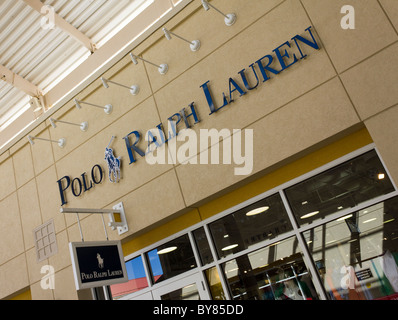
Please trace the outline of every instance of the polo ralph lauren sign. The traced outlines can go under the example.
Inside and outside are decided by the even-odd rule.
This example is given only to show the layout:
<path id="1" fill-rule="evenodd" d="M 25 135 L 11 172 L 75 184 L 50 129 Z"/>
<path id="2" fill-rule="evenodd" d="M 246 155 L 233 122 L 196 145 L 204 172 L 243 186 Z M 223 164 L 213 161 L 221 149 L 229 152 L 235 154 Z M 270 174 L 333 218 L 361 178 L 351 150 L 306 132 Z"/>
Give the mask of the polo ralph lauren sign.
<path id="1" fill-rule="evenodd" d="M 128 278 L 121 247 L 121 241 L 101 241 L 99 242 L 87 242 L 69 243 L 76 288 L 77 290 L 98 287 L 127 282 Z"/>
<path id="2" fill-rule="evenodd" d="M 65 176 L 57 181 L 61 199 L 61 206 L 67 204 L 66 196 L 65 194 L 68 189 L 70 189 L 74 197 L 80 197 L 84 193 L 88 191 L 94 187 L 94 186 L 102 183 L 104 178 L 103 169 L 98 163 L 91 170 L 90 175 L 85 172 L 78 177 L 72 179 L 71 177 Z M 121 178 L 121 157 L 116 157 L 113 150 L 110 146 L 115 138 L 113 135 L 108 145 L 105 149 L 105 156 L 104 160 L 106 161 L 108 168 L 108 173 L 109 181 L 113 183 L 118 183 Z"/>
<path id="3" fill-rule="evenodd" d="M 80 177 L 73 178 L 66 176 L 57 181 L 58 186 L 62 203 L 61 206 L 67 204 L 65 192 L 70 188 L 72 193 L 74 197 L 78 197 L 91 189 L 96 185 L 102 183 L 103 179 L 103 168 L 98 164 L 91 169 L 89 176 L 85 171 Z"/>
<path id="4" fill-rule="evenodd" d="M 273 50 L 271 54 L 268 54 L 250 64 L 248 69 L 243 69 L 237 73 L 238 75 L 237 79 L 230 77 L 228 81 L 229 91 L 221 93 L 222 99 L 222 104 L 217 106 L 214 94 L 211 90 L 210 80 L 200 85 L 205 97 L 210 111 L 209 115 L 213 115 L 221 109 L 233 103 L 237 99 L 236 94 L 242 97 L 258 87 L 261 83 L 265 83 L 275 76 L 307 57 L 303 47 L 308 47 L 317 50 L 321 49 L 312 31 L 310 25 L 306 30 L 306 36 L 296 35 Z M 137 155 L 144 158 L 158 148 L 178 135 L 177 125 L 180 123 L 185 124 L 185 129 L 192 127 L 187 118 L 193 119 L 195 125 L 201 121 L 195 108 L 195 102 L 191 102 L 188 107 L 173 115 L 167 119 L 171 130 L 165 133 L 163 123 L 157 124 L 154 131 L 158 130 L 161 139 L 156 139 L 150 130 L 145 138 L 148 142 L 146 150 L 139 146 L 139 142 L 143 142 L 144 138 L 138 130 L 133 131 L 123 138 L 125 142 L 130 161 L 130 165 L 137 161 Z M 249 84 L 249 75 L 251 72 L 256 80 L 256 84 Z M 152 143 L 156 148 L 151 148 Z"/>
<path id="5" fill-rule="evenodd" d="M 116 157 L 113 150 L 110 146 L 115 137 L 113 135 L 112 138 L 105 151 L 105 159 L 107 163 L 108 167 L 108 173 L 110 182 L 115 183 L 119 182 L 121 178 L 121 168 L 120 170 L 121 162 L 121 157 Z"/>
<path id="6" fill-rule="evenodd" d="M 229 90 L 217 93 L 213 92 L 209 80 L 198 87 L 199 91 L 204 94 L 205 102 L 210 111 L 209 116 L 215 115 L 219 111 L 224 108 L 224 110 L 237 99 L 248 94 L 270 80 L 272 78 L 280 74 L 308 56 L 306 50 L 321 50 L 310 25 L 302 36 L 298 34 L 286 41 L 264 56 L 250 64 L 248 68 L 242 69 L 233 77 L 229 77 L 228 84 Z M 196 102 L 194 101 L 178 112 L 167 118 L 169 127 L 165 133 L 163 122 L 158 124 L 144 136 L 139 130 L 135 130 L 123 137 L 130 165 L 134 164 L 139 157 L 148 159 L 147 155 L 152 154 L 163 145 L 175 139 L 181 130 L 189 129 L 201 121 L 196 108 Z M 95 165 L 91 171 L 91 175 L 85 172 L 75 179 L 66 176 L 57 181 L 61 198 L 62 206 L 67 204 L 65 193 L 69 189 L 76 198 L 80 196 L 103 181 L 103 170 L 100 165 Z M 108 166 L 108 174 L 110 182 L 115 183 L 119 182 L 121 178 L 121 158 L 116 156 L 110 146 L 115 137 L 113 137 L 105 150 L 105 159 Z M 241 175 L 249 175 L 252 170 L 243 170 Z M 180 124 L 180 130 L 176 127 Z"/>

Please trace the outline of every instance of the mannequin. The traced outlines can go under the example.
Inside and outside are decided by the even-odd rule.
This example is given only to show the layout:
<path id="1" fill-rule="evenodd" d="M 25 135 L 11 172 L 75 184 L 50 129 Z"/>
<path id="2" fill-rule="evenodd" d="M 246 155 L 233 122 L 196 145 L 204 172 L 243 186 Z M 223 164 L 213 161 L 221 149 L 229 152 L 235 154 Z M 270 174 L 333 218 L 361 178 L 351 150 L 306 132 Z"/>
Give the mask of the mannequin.
<path id="1" fill-rule="evenodd" d="M 301 291 L 295 280 L 296 279 L 291 279 L 283 281 L 283 279 L 287 278 L 290 276 L 287 274 L 285 275 L 284 269 L 280 268 L 278 270 L 278 274 L 279 280 L 282 280 L 281 285 L 275 292 L 275 298 L 278 300 L 303 300 L 304 298 L 302 295 Z"/>

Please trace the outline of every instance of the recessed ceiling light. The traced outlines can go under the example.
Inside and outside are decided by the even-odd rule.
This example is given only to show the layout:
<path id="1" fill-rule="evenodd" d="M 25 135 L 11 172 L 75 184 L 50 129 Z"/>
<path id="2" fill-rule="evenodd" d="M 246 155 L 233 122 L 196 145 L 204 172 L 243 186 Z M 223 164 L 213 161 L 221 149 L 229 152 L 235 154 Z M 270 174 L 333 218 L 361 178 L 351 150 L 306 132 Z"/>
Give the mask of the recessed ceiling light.
<path id="1" fill-rule="evenodd" d="M 169 247 L 161 250 L 157 252 L 158 254 L 159 255 L 166 254 L 176 250 L 178 248 L 175 246 L 171 246 L 173 247 Z"/>
<path id="2" fill-rule="evenodd" d="M 373 218 L 369 219 L 365 221 L 363 221 L 364 224 L 367 223 L 377 220 L 377 218 Z"/>
<path id="3" fill-rule="evenodd" d="M 312 212 L 311 212 L 302 216 L 301 215 L 301 219 L 305 219 L 316 215 L 319 214 L 320 211 L 314 211 Z"/>
<path id="4" fill-rule="evenodd" d="M 260 207 L 252 210 L 246 213 L 246 216 L 252 216 L 260 214 L 268 210 L 269 210 L 269 206 L 263 206 L 265 207 Z"/>
<path id="5" fill-rule="evenodd" d="M 347 215 L 342 217 L 336 220 L 338 221 L 342 221 L 352 217 L 354 215 L 351 214 L 349 215 Z"/>
<path id="6" fill-rule="evenodd" d="M 383 173 L 379 173 L 378 175 L 378 179 L 381 180 L 385 178 L 385 174 Z"/>
<path id="7" fill-rule="evenodd" d="M 221 249 L 223 251 L 227 251 L 237 247 L 239 245 L 237 244 L 234 244 L 227 246 Z"/>

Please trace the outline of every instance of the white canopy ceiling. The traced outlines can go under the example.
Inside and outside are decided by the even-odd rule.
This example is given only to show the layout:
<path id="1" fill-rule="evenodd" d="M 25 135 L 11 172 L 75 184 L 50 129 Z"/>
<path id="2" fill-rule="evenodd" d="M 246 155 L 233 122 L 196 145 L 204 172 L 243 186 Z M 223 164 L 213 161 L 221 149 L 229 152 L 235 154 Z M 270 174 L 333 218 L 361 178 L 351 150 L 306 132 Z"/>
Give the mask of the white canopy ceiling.
<path id="1" fill-rule="evenodd" d="M 0 133 L 21 114 L 27 110 L 30 106 L 29 102 L 32 97 L 28 93 L 35 90 L 44 95 L 88 58 L 94 50 L 98 50 L 155 0 L 0 0 Z M 50 24 L 55 21 L 55 25 Z"/>

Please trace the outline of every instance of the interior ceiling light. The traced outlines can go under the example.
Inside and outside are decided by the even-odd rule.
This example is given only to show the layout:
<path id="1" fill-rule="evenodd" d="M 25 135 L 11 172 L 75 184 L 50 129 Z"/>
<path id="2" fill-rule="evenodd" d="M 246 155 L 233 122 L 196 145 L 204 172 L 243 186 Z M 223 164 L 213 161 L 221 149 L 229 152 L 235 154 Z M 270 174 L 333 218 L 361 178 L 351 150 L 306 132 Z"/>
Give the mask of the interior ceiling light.
<path id="1" fill-rule="evenodd" d="M 369 219 L 365 221 L 363 221 L 363 225 L 364 224 L 377 220 L 377 218 L 373 218 Z"/>
<path id="2" fill-rule="evenodd" d="M 140 89 L 140 88 L 138 85 L 134 85 L 130 87 L 113 81 L 106 79 L 102 77 L 101 76 L 101 80 L 103 84 L 103 85 L 106 89 L 109 88 L 109 84 L 107 83 L 111 83 L 125 88 L 129 89 L 131 94 L 133 95 L 137 95 L 139 93 Z"/>
<path id="3" fill-rule="evenodd" d="M 190 41 L 170 31 L 165 28 L 162 28 L 163 31 L 167 40 L 171 40 L 172 39 L 171 35 L 172 35 L 190 44 L 191 51 L 198 51 L 201 45 L 201 41 L 197 40 Z"/>
<path id="4" fill-rule="evenodd" d="M 238 244 L 234 244 L 227 246 L 221 249 L 223 251 L 227 251 L 235 248 L 238 247 Z"/>
<path id="5" fill-rule="evenodd" d="M 28 138 L 27 136 L 29 143 L 33 146 L 35 144 L 33 140 L 40 140 L 55 143 L 57 143 L 60 148 L 63 148 L 66 144 L 66 139 L 62 138 L 58 140 L 54 140 L 42 138 L 36 137 L 29 135 L 28 134 Z"/>
<path id="6" fill-rule="evenodd" d="M 309 213 L 308 213 L 302 216 L 301 215 L 301 219 L 306 219 L 316 215 L 320 213 L 320 211 L 314 211 Z"/>
<path id="7" fill-rule="evenodd" d="M 167 73 L 168 71 L 168 65 L 166 64 L 156 65 L 158 64 L 153 63 L 131 53 L 130 54 L 131 58 L 133 63 L 136 65 L 138 64 L 138 60 L 136 59 L 139 59 L 158 68 L 159 73 L 163 75 Z"/>
<path id="8" fill-rule="evenodd" d="M 166 254 L 174 251 L 177 249 L 177 246 L 173 246 L 171 247 L 167 247 L 169 248 L 162 249 L 157 252 L 158 255 Z"/>
<path id="9" fill-rule="evenodd" d="M 383 180 L 385 178 L 385 174 L 384 173 L 380 173 L 379 172 L 378 177 L 379 180 Z"/>
<path id="10" fill-rule="evenodd" d="M 111 114 L 113 109 L 112 105 L 109 104 L 104 107 L 90 103 L 82 101 L 75 99 L 74 100 L 75 104 L 77 108 L 78 109 L 82 109 L 81 104 L 84 104 L 92 106 L 103 109 L 106 114 Z"/>
<path id="11" fill-rule="evenodd" d="M 73 123 L 65 121 L 58 120 L 53 118 L 50 118 L 49 120 L 51 125 L 54 129 L 57 128 L 56 122 L 77 126 L 82 130 L 80 131 L 87 131 L 88 127 L 88 122 L 82 122 L 81 124 Z"/>
<path id="12" fill-rule="evenodd" d="M 225 14 L 207 1 L 206 0 L 202 0 L 202 4 L 205 10 L 208 11 L 210 8 L 211 7 L 217 11 L 219 13 L 225 17 L 224 21 L 227 26 L 231 26 L 235 23 L 237 18 L 235 14 L 233 13 L 229 14 Z"/>
<path id="13" fill-rule="evenodd" d="M 352 217 L 354 215 L 350 214 L 345 216 L 344 216 L 336 220 L 337 221 L 343 221 Z"/>
<path id="14" fill-rule="evenodd" d="M 263 206 L 265 207 L 260 207 L 252 210 L 246 213 L 246 216 L 252 216 L 260 214 L 268 210 L 269 210 L 269 206 Z"/>

